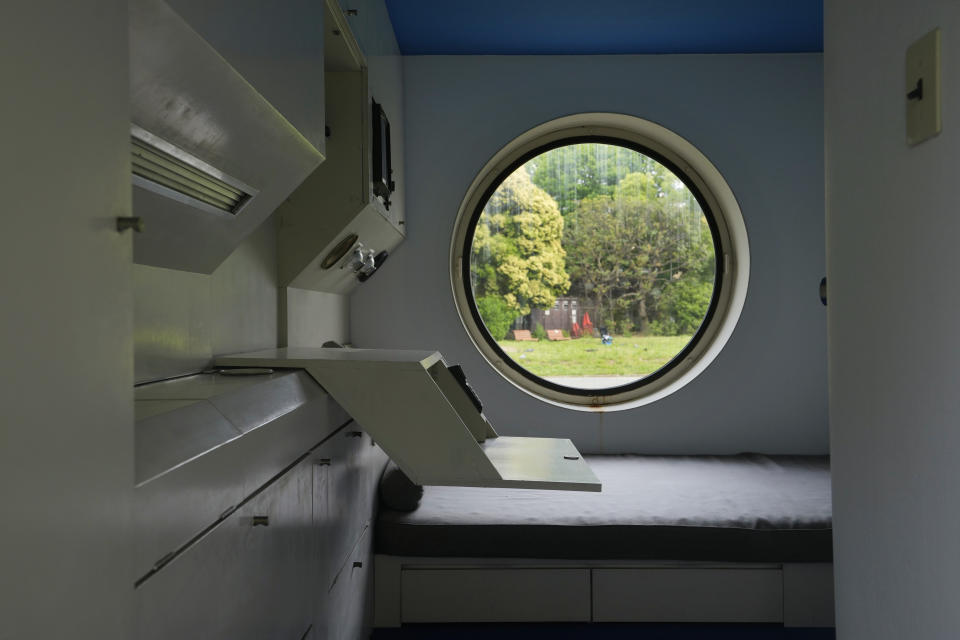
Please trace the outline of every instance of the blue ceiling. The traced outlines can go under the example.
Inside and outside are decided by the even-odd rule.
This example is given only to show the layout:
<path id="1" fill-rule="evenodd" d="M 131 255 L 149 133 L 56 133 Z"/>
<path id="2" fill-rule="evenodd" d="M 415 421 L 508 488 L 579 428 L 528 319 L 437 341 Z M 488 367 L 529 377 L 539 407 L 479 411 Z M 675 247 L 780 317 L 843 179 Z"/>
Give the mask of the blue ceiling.
<path id="1" fill-rule="evenodd" d="M 406 55 L 608 54 L 731 53 L 816 52 L 823 49 L 823 0 L 386 0 L 401 52 Z"/>

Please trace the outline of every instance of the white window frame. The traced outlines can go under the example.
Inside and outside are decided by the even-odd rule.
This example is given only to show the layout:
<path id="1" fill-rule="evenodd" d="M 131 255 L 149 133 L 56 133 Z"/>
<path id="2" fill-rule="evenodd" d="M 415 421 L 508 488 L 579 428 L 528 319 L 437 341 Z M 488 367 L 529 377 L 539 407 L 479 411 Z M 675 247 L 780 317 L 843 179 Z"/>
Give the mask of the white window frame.
<path id="1" fill-rule="evenodd" d="M 459 209 L 450 248 L 450 267 L 451 285 L 457 311 L 468 336 L 489 364 L 506 380 L 525 393 L 551 404 L 576 410 L 593 411 L 622 410 L 651 403 L 680 389 L 702 373 L 717 356 L 732 334 L 742 312 L 749 280 L 749 247 L 745 223 L 735 195 L 718 170 L 705 155 L 680 135 L 653 122 L 629 115 L 610 113 L 584 113 L 559 118 L 532 128 L 507 144 L 484 166 L 468 189 Z M 470 283 L 463 280 L 463 261 L 471 258 L 465 247 L 473 215 L 487 191 L 515 161 L 534 150 L 558 141 L 586 137 L 612 138 L 646 148 L 668 160 L 699 192 L 713 216 L 722 254 L 719 293 L 713 315 L 696 343 L 683 359 L 672 363 L 662 374 L 639 386 L 625 390 L 601 389 L 589 394 L 569 392 L 546 386 L 517 371 L 488 342 L 486 330 L 481 328 L 471 312 L 468 300 Z"/>

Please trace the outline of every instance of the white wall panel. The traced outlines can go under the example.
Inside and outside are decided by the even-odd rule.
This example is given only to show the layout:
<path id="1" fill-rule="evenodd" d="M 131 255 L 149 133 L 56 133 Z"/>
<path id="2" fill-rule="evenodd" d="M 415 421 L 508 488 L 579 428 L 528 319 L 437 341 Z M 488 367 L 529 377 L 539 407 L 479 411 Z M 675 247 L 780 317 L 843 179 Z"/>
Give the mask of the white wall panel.
<path id="1" fill-rule="evenodd" d="M 0 76 L 2 80 L 0 170 L 3 196 L 0 259 L 0 347 L 5 365 L 0 373 L 0 497 L 5 519 L 0 530 L 0 638 L 91 638 L 119 640 L 131 637 L 129 623 L 132 590 L 130 512 L 133 483 L 133 452 L 131 232 L 117 233 L 115 217 L 130 215 L 127 16 L 123 0 L 95 0 L 72 3 L 16 0 L 4 3 L 0 25 Z"/>
<path id="2" fill-rule="evenodd" d="M 275 222 L 272 217 L 255 231 L 210 275 L 139 265 L 134 266 L 135 331 L 136 381 L 142 382 L 198 372 L 209 365 L 211 356 L 254 350 L 276 346 L 278 321 L 277 300 L 276 235 Z M 346 313 L 346 302 L 334 300 L 335 313 Z"/>
<path id="3" fill-rule="evenodd" d="M 439 349 L 449 361 L 462 363 L 496 429 L 503 434 L 570 438 L 584 452 L 729 453 L 744 451 L 823 453 L 828 451 L 825 314 L 817 295 L 818 280 L 824 275 L 822 58 L 819 54 L 727 56 L 615 56 L 405 57 L 403 69 L 406 140 L 407 238 L 381 270 L 351 297 L 351 338 L 357 347 Z M 557 117 L 583 111 L 611 111 L 641 116 L 676 131 L 704 152 L 728 181 L 742 208 L 750 240 L 752 269 L 745 307 L 737 329 L 719 357 L 692 383 L 666 399 L 626 412 L 583 413 L 550 406 L 516 389 L 487 365 L 467 337 L 454 308 L 447 265 L 454 220 L 467 187 L 490 157 L 504 144 L 531 127 Z"/>
<path id="4" fill-rule="evenodd" d="M 960 591 L 960 512 L 957 508 L 960 482 L 955 455 L 960 448 L 958 377 L 960 373 L 960 336 L 956 330 L 960 293 L 955 283 L 960 264 L 956 240 L 960 233 L 960 197 L 955 182 L 960 159 L 960 86 L 956 69 L 960 59 L 960 4 L 946 0 L 893 1 L 852 0 L 825 3 L 825 85 L 830 364 L 830 404 L 838 639 L 954 638 L 960 625 L 956 596 Z M 942 30 L 944 132 L 915 148 L 906 144 L 905 54 L 908 46 L 936 26 Z"/>
<path id="5" fill-rule="evenodd" d="M 280 336 L 281 346 L 307 347 L 319 347 L 331 340 L 342 344 L 349 343 L 349 312 L 348 299 L 342 295 L 288 287 L 280 291 Z"/>

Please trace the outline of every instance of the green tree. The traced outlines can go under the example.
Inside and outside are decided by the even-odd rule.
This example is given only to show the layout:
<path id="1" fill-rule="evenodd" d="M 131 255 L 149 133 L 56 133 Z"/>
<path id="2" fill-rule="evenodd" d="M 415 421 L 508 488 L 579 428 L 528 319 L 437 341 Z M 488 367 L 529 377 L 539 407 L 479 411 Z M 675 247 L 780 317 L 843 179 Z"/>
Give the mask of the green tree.
<path id="1" fill-rule="evenodd" d="M 489 200 L 475 228 L 471 260 L 471 278 L 475 297 L 499 296 L 515 316 L 525 315 L 533 308 L 551 308 L 557 296 L 565 294 L 571 285 L 566 269 L 566 253 L 562 246 L 564 221 L 554 200 L 547 192 L 533 184 L 526 170 L 520 168 L 505 179 Z"/>
<path id="2" fill-rule="evenodd" d="M 534 183 L 549 193 L 557 202 L 561 213 L 565 216 L 575 209 L 581 201 L 599 195 L 612 196 L 619 182 L 627 175 L 638 172 L 660 177 L 662 165 L 647 156 L 622 146 L 604 143 L 582 143 L 567 145 L 550 150 L 532 159 L 525 166 Z"/>
<path id="3" fill-rule="evenodd" d="M 657 174 L 636 172 L 626 176 L 618 183 L 612 196 L 594 196 L 582 201 L 568 217 L 564 240 L 568 253 L 567 264 L 573 283 L 573 293 L 591 300 L 595 308 L 595 322 L 621 332 L 627 331 L 633 326 L 644 330 L 651 321 L 658 321 L 661 299 L 670 284 L 685 278 L 695 283 L 704 283 L 712 290 L 713 251 L 712 236 L 696 201 L 679 180 Z M 705 303 L 699 314 L 698 324 L 706 310 Z"/>
<path id="4" fill-rule="evenodd" d="M 659 335 L 691 335 L 698 329 L 703 320 L 713 292 L 713 283 L 691 276 L 685 276 L 672 281 L 665 286 L 659 302 L 658 318 L 650 323 L 650 332 Z"/>
<path id="5" fill-rule="evenodd" d="M 506 338 L 515 317 L 514 312 L 499 295 L 489 295 L 475 299 L 478 311 L 488 331 L 495 340 L 501 340 Z"/>

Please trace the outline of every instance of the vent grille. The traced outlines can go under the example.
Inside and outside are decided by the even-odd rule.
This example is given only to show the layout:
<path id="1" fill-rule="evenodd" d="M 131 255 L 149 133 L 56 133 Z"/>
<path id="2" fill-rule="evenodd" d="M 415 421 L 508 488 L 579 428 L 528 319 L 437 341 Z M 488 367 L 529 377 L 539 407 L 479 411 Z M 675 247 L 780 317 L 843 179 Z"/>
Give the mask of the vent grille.
<path id="1" fill-rule="evenodd" d="M 240 186 L 238 181 L 227 182 L 222 175 L 218 176 L 213 168 L 179 149 L 136 127 L 132 139 L 132 174 L 147 182 L 134 181 L 142 186 L 165 195 L 171 195 L 170 191 L 180 195 L 179 199 L 195 205 L 200 204 L 202 208 L 210 208 L 236 215 L 253 194 Z"/>

